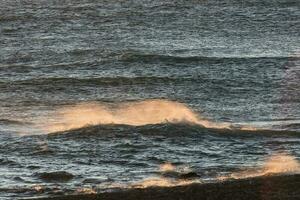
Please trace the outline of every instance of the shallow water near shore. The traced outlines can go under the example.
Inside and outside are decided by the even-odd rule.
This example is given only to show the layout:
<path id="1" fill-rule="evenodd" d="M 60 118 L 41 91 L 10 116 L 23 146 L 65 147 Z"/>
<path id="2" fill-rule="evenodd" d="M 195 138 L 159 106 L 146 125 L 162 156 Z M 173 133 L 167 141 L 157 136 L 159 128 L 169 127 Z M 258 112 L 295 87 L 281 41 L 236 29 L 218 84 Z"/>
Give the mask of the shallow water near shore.
<path id="1" fill-rule="evenodd" d="M 156 185 L 171 186 L 196 182 L 205 183 L 273 174 L 288 174 L 299 173 L 300 145 L 300 48 L 299 22 L 300 14 L 300 4 L 297 0 L 245 1 L 176 1 L 97 1 L 93 0 L 73 1 L 34 0 L 14 1 L 2 0 L 0 10 L 0 145 L 0 199 L 9 199 L 67 194 L 91 193 L 115 190 L 122 188 L 145 187 Z"/>

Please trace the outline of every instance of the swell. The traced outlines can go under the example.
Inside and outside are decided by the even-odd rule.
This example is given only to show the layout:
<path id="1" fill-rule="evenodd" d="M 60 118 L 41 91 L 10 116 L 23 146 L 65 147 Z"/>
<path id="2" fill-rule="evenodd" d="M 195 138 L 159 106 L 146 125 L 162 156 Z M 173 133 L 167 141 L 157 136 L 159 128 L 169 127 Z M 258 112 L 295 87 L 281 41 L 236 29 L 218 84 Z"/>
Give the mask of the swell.
<path id="1" fill-rule="evenodd" d="M 300 57 L 294 56 L 272 56 L 268 57 L 268 56 L 259 57 L 255 56 L 251 57 L 219 57 L 197 56 L 186 56 L 188 57 L 180 56 L 165 55 L 157 54 L 147 54 L 135 53 L 127 52 L 129 53 L 125 53 L 120 56 L 120 60 L 128 62 L 170 62 L 174 63 L 195 62 L 241 62 L 249 61 L 274 60 L 283 60 L 296 61 L 300 60 Z"/>
<path id="2" fill-rule="evenodd" d="M 16 120 L 9 119 L 3 118 L 1 119 L 0 117 L 0 124 L 13 125 L 23 125 L 30 124 L 32 123 L 28 122 Z"/>
<path id="3" fill-rule="evenodd" d="M 88 78 L 84 78 L 62 77 L 57 77 L 41 78 L 24 80 L 18 81 L 13 81 L 14 85 L 27 86 L 36 85 L 59 84 L 63 84 L 90 85 L 96 85 L 111 86 L 124 85 L 124 84 L 128 85 L 137 84 L 158 83 L 171 83 L 176 82 L 181 80 L 186 81 L 191 81 L 195 79 L 189 78 L 175 78 L 165 77 L 143 76 L 141 77 L 110 77 Z M 11 84 L 11 82 L 7 82 L 1 81 L 0 85 Z"/>
<path id="4" fill-rule="evenodd" d="M 22 20 L 28 20 L 32 18 L 32 16 L 28 15 L 3 15 L 1 16 L 0 17 L 0 22 L 10 22 Z"/>
<path id="5" fill-rule="evenodd" d="M 126 137 L 134 132 L 143 135 L 157 136 L 178 137 L 199 137 L 207 135 L 224 136 L 230 136 L 246 138 L 251 137 L 266 137 L 283 136 L 287 136 L 300 137 L 300 131 L 280 130 L 269 130 L 265 129 L 255 130 L 246 130 L 235 128 L 236 129 L 218 128 L 207 128 L 203 126 L 193 124 L 181 123 L 163 123 L 161 124 L 155 124 L 138 126 L 124 125 L 109 124 L 93 125 L 86 126 L 81 128 L 52 132 L 48 134 L 49 137 L 54 136 L 81 137 L 89 137 L 92 135 L 99 137 L 103 136 L 105 137 L 109 136 L 114 137 L 116 136 L 121 137 Z"/>

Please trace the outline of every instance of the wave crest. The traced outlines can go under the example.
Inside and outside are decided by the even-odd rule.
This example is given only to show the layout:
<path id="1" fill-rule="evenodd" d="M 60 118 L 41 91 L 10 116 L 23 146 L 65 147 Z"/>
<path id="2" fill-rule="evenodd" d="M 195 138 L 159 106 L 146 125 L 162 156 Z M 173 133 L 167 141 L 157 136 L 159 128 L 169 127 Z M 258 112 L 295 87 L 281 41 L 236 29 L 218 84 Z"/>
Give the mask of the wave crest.
<path id="1" fill-rule="evenodd" d="M 141 126 L 151 124 L 174 123 L 183 123 L 200 125 L 206 128 L 225 129 L 230 129 L 232 124 L 226 123 L 218 123 L 203 119 L 184 104 L 178 102 L 166 100 L 156 100 L 149 100 L 126 103 L 122 103 L 118 105 L 112 105 L 114 106 L 98 103 L 85 103 L 69 106 L 62 108 L 55 113 L 54 116 L 56 122 L 47 124 L 45 127 L 48 132 L 56 132 L 80 128 L 86 126 L 94 125 L 117 124 L 122 125 Z"/>

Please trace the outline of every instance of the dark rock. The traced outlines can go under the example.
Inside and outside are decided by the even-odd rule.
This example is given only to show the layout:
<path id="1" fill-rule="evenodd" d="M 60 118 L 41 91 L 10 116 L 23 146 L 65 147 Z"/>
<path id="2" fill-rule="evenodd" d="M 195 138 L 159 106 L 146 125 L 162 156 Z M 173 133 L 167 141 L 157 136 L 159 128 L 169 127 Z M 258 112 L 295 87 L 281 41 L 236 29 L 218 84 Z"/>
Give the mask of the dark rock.
<path id="1" fill-rule="evenodd" d="M 179 179 L 193 179 L 201 177 L 195 172 L 187 172 L 189 173 L 180 174 Z"/>
<path id="2" fill-rule="evenodd" d="M 68 172 L 64 171 L 58 171 L 56 172 L 48 172 L 40 173 L 39 172 L 38 177 L 41 179 L 45 181 L 54 182 L 65 182 L 70 180 L 74 178 L 74 175 Z"/>

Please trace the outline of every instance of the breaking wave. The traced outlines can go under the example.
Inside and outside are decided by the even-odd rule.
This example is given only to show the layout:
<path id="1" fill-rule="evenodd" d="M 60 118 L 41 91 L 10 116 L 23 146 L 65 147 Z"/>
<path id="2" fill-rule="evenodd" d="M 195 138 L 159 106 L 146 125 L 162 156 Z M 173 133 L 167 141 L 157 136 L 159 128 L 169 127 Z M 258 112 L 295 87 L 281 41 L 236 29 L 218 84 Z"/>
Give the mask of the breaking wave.
<path id="1" fill-rule="evenodd" d="M 111 131 L 113 129 L 125 129 L 127 130 L 133 128 L 143 133 L 152 132 L 168 134 L 169 133 L 175 134 L 179 129 L 182 133 L 193 132 L 203 132 L 211 130 L 215 133 L 255 133 L 272 135 L 273 134 L 298 134 L 297 131 L 278 129 L 265 129 L 257 127 L 253 124 L 244 124 L 224 122 L 216 122 L 206 119 L 199 114 L 190 109 L 189 107 L 182 103 L 174 101 L 159 99 L 151 99 L 153 100 L 136 101 L 116 104 L 112 104 L 95 102 L 83 103 L 72 105 L 62 107 L 46 118 L 41 119 L 38 123 L 39 128 L 48 133 L 62 132 L 71 130 L 80 129 L 80 130 L 71 132 L 79 132 L 83 133 L 88 132 L 98 132 L 98 129 L 106 129 Z"/>
<path id="2" fill-rule="evenodd" d="M 218 178 L 219 180 L 234 179 L 240 179 L 254 177 L 263 176 L 267 176 L 277 174 L 295 174 L 300 173 L 300 164 L 296 157 L 289 155 L 285 153 L 278 153 L 273 155 L 272 155 L 265 160 L 262 166 L 263 167 L 259 167 L 252 169 L 248 169 L 235 172 L 227 176 L 222 176 Z"/>
<path id="3" fill-rule="evenodd" d="M 166 100 L 148 100 L 135 102 L 123 103 L 116 105 L 112 105 L 97 103 L 85 103 L 64 107 L 58 110 L 54 115 L 51 120 L 44 120 L 48 122 L 51 121 L 55 123 L 46 123 L 43 128 L 50 132 L 55 132 L 81 128 L 86 126 L 105 125 L 118 125 L 141 126 L 152 124 L 166 124 L 164 123 L 176 124 L 180 123 L 185 124 L 197 125 L 205 128 L 216 129 L 227 129 L 250 130 L 256 130 L 252 127 L 242 126 L 234 126 L 233 124 L 224 122 L 214 122 L 203 118 L 198 114 L 193 111 L 184 104 L 178 102 Z"/>

